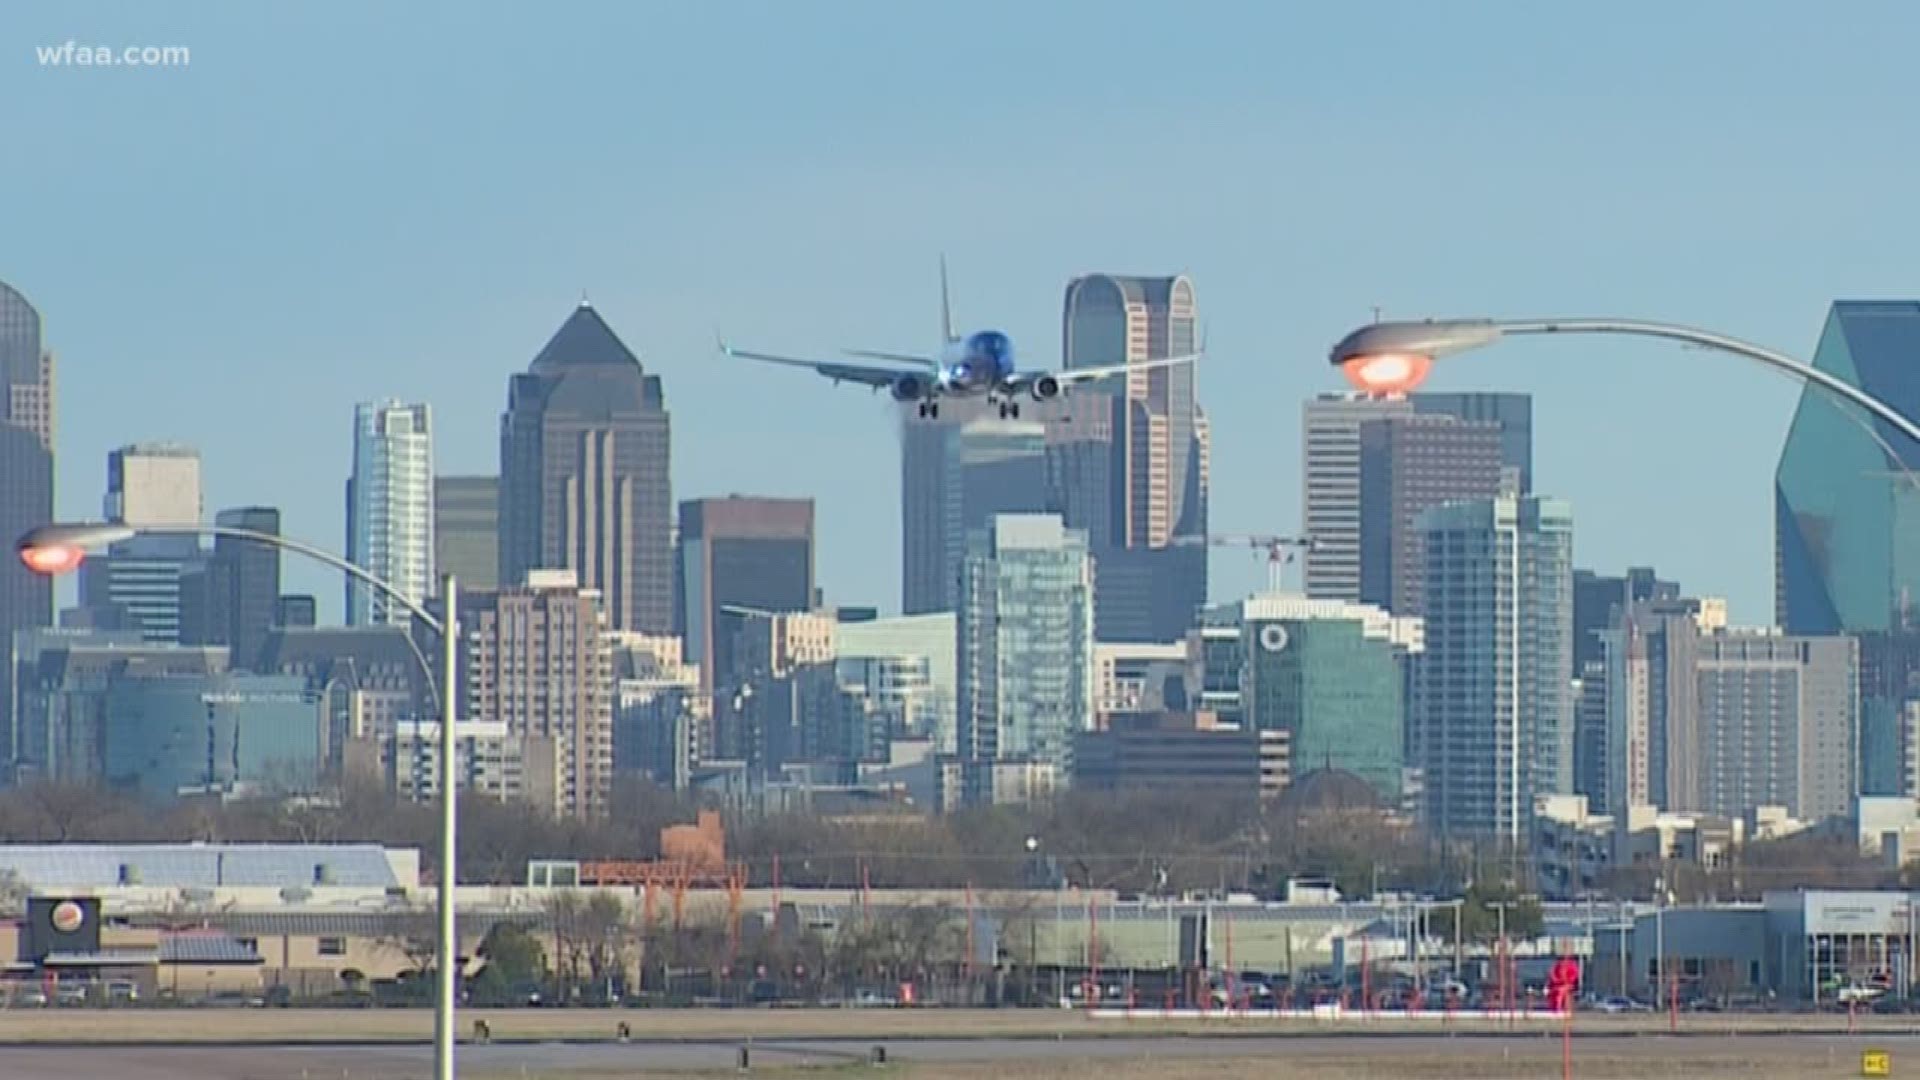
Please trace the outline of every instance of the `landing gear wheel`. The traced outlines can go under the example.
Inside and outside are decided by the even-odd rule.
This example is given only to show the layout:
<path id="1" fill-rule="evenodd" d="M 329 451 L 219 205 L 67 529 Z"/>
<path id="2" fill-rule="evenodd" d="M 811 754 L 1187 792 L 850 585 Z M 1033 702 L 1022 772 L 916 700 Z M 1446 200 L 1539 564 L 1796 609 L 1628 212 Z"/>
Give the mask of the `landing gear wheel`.
<path id="1" fill-rule="evenodd" d="M 1020 405 L 1017 403 L 1010 403 L 1007 407 L 1009 416 L 1014 419 L 1020 418 Z"/>
<path id="2" fill-rule="evenodd" d="M 939 415 L 939 405 L 937 401 L 932 401 L 922 404 L 923 411 L 922 415 L 928 418 L 937 419 Z"/>

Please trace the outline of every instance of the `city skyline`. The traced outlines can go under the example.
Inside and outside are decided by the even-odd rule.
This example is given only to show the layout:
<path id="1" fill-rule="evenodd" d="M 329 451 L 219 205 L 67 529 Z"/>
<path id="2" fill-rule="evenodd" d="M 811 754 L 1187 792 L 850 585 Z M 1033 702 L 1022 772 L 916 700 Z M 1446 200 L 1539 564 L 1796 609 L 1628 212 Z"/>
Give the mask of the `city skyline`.
<path id="1" fill-rule="evenodd" d="M 1212 526 L 1229 532 L 1286 531 L 1298 500 L 1290 444 L 1270 431 L 1305 396 L 1335 387 L 1320 359 L 1327 344 L 1379 305 L 1388 315 L 1577 313 L 1672 315 L 1809 355 L 1830 298 L 1912 294 L 1914 225 L 1872 212 L 1910 188 L 1914 153 L 1874 135 L 1898 124 L 1898 33 L 1916 13 L 1883 7 L 1874 20 L 1830 20 L 1804 8 L 1711 3 L 1661 15 L 1658 41 L 1610 19 L 1569 34 L 1537 32 L 1556 17 L 1508 3 L 1447 15 L 1406 4 L 1386 23 L 1347 12 L 1241 10 L 1248 30 L 1228 36 L 1212 15 L 1162 27 L 1088 18 L 1089 6 L 1066 3 L 1030 14 L 1016 43 L 973 14 L 887 12 L 858 44 L 793 13 L 726 8 L 647 13 L 583 4 L 607 30 L 582 43 L 571 18 L 448 27 L 419 14 L 340 4 L 333 27 L 282 11 L 242 24 L 183 9 L 161 34 L 153 15 L 129 4 L 19 14 L 23 40 L 185 38 L 196 59 L 185 71 L 49 72 L 24 61 L 0 69 L 0 92 L 23 104 L 19 139 L 55 166 L 0 177 L 12 283 L 40 307 L 62 368 L 60 517 L 94 510 L 84 470 L 126 439 L 191 439 L 206 457 L 209 506 L 282 503 L 289 536 L 338 538 L 340 461 L 258 452 L 274 440 L 329 447 L 351 402 L 387 394 L 434 405 L 446 472 L 489 472 L 500 379 L 521 366 L 583 287 L 673 391 L 682 445 L 673 483 L 680 497 L 741 491 L 820 500 L 821 581 L 830 597 L 889 605 L 899 548 L 889 516 L 898 482 L 853 468 L 895 440 L 870 401 L 786 380 L 751 381 L 711 354 L 712 329 L 830 349 L 856 341 L 923 349 L 937 329 L 929 278 L 938 251 L 949 252 L 960 322 L 1005 328 L 1029 357 L 1054 360 L 1061 287 L 1084 272 L 1190 274 L 1203 295 L 1210 356 L 1198 375 L 1212 430 Z M 1646 345 L 1509 346 L 1436 374 L 1444 389 L 1498 388 L 1535 394 L 1539 483 L 1581 507 L 1580 563 L 1613 571 L 1648 560 L 1728 595 L 1743 624 L 1770 610 L 1772 551 L 1766 472 L 1793 409 L 1793 391 L 1713 358 Z M 1003 51 L 1032 76 L 1009 86 L 950 85 L 924 76 L 925 42 Z M 1179 86 L 1154 78 L 1103 106 L 1083 94 L 1104 57 L 1144 50 L 1174 58 Z M 1622 416 L 1644 430 L 1692 428 L 1704 401 L 1715 452 L 1663 468 L 1660 445 L 1617 439 Z M 674 108 L 626 109 L 702 81 L 722 44 L 732 66 L 755 73 Z M 1090 184 L 1089 162 L 1119 160 L 1150 130 L 1155 160 L 1196 163 L 1172 181 L 1164 168 L 1106 169 Z M 1368 39 L 1381 78 L 1355 86 L 1323 40 Z M 337 84 L 339 53 L 394 72 L 396 94 Z M 1261 579 L 1257 560 L 1222 552 L 1211 561 L 1226 598 Z M 509 58 L 528 65 L 537 99 L 502 99 L 487 73 Z M 289 583 L 337 616 L 338 583 L 301 568 Z M 229 387 L 254 386 L 300 408 L 239 409 Z M 615 42 L 680 42 L 632 71 Z M 1842 177 L 1809 148 L 1837 143 L 1864 148 Z M 1806 56 L 1820 74 L 1789 83 L 1776 77 L 1782 55 Z M 1635 519 L 1688 523 L 1645 551 Z M 112 259 L 75 239 L 78 222 L 116 240 Z M 125 381 L 137 370 L 180 374 L 136 396 Z M 159 169 L 154 183 L 128 183 L 127 153 Z M 1414 168 L 1359 168 L 1385 145 Z M 1697 61 L 1707 48 L 1738 60 L 1709 73 Z M 1633 130 L 1632 155 L 1592 132 Z M 751 441 L 731 434 L 756 413 L 770 414 Z M 573 154 L 565 180 L 534 163 Z M 1449 43 L 1486 60 L 1457 67 Z M 260 146 L 236 165 L 220 147 Z M 1287 40 L 1285 64 L 1257 41 Z"/>

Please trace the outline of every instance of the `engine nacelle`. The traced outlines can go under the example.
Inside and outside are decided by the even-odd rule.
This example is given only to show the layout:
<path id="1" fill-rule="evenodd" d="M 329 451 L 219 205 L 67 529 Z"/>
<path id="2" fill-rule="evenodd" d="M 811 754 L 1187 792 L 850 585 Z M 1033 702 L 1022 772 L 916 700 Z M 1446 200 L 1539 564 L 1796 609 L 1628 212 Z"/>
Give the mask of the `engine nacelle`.
<path id="1" fill-rule="evenodd" d="M 1059 396 L 1062 390 L 1062 385 L 1057 377 L 1050 375 L 1043 375 L 1030 382 L 1030 391 L 1034 399 L 1038 401 L 1045 401 Z"/>
<path id="2" fill-rule="evenodd" d="M 926 398 L 929 387 L 928 380 L 918 375 L 906 374 L 898 377 L 891 386 L 891 393 L 896 401 L 904 402 L 919 401 Z"/>

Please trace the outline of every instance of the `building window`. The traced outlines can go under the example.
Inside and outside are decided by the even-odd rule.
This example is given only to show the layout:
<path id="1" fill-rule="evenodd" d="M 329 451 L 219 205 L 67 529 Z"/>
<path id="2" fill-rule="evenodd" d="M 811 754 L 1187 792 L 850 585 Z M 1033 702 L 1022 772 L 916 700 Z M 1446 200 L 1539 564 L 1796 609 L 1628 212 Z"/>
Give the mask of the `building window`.
<path id="1" fill-rule="evenodd" d="M 346 955 L 346 942 L 344 937 L 320 937 L 318 941 L 318 953 L 322 956 L 332 956 L 336 957 Z"/>

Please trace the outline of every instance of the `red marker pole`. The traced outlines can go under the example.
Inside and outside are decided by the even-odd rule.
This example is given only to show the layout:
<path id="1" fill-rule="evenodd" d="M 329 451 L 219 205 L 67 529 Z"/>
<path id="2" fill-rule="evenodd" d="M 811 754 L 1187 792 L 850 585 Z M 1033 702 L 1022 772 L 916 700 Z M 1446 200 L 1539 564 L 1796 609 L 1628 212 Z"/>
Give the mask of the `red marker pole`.
<path id="1" fill-rule="evenodd" d="M 1572 1080 L 1572 1062 L 1571 1039 L 1574 1005 L 1574 1000 L 1570 994 L 1566 1001 L 1563 1019 L 1563 1080 Z"/>
<path id="2" fill-rule="evenodd" d="M 1373 1009 L 1373 1003 L 1371 993 L 1369 945 L 1368 939 L 1363 936 L 1361 961 L 1362 971 L 1362 1015 L 1370 1015 Z"/>

